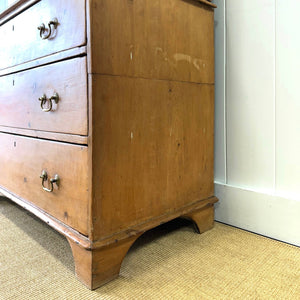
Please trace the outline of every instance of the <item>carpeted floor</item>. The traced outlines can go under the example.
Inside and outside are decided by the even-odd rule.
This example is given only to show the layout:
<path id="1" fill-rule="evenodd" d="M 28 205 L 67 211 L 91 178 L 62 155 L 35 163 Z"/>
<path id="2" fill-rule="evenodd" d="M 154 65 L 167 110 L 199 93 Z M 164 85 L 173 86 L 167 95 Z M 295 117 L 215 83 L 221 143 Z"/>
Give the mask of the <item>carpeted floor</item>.
<path id="1" fill-rule="evenodd" d="M 95 291 L 90 291 L 77 281 L 74 275 L 74 268 L 72 254 L 66 239 L 40 221 L 5 198 L 0 198 L 0 299 L 139 299 L 300 299 L 300 248 L 285 244 L 225 225 L 217 223 L 212 230 L 200 235 L 194 233 L 191 224 L 186 221 L 174 221 L 146 233 L 136 242 L 127 255 L 122 265 L 120 277 L 114 281 Z"/>

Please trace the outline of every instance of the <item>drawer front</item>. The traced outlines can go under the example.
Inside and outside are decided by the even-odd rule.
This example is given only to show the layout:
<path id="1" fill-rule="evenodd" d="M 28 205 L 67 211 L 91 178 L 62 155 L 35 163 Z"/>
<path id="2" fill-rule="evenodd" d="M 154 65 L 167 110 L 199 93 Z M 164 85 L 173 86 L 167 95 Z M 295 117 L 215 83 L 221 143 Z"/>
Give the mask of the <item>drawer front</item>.
<path id="1" fill-rule="evenodd" d="M 30 202 L 71 227 L 86 235 L 88 232 L 88 189 L 87 166 L 87 147 L 16 136 L 2 133 L 0 136 L 0 163 L 1 167 L 0 178 L 0 186 L 21 198 Z M 59 177 L 58 187 L 54 182 L 52 192 L 43 191 L 41 175 L 44 169 L 48 175 L 48 180 L 43 182 L 45 187 L 51 190 L 50 178 L 54 178 L 57 173 Z"/>
<path id="2" fill-rule="evenodd" d="M 0 40 L 5 42 L 1 43 L 0 54 L 0 69 L 3 69 L 44 56 L 64 50 L 86 44 L 85 13 L 85 0 L 66 0 L 62 1 L 58 0 L 42 0 L 35 5 L 28 9 L 0 27 Z M 56 18 L 58 22 L 57 26 L 49 23 Z M 45 31 L 37 29 L 43 24 L 45 25 Z M 50 32 L 49 27 L 51 30 L 51 35 L 46 38 Z"/>
<path id="3" fill-rule="evenodd" d="M 5 126 L 54 132 L 66 133 L 82 135 L 87 135 L 87 88 L 86 65 L 86 58 L 82 57 L 50 65 L 6 76 L 0 78 L 0 125 Z M 58 94 L 58 101 L 56 104 L 55 95 Z M 39 100 L 40 97 L 45 100 Z M 44 94 L 46 98 L 42 98 Z M 48 111 L 51 107 L 52 104 L 52 109 Z"/>

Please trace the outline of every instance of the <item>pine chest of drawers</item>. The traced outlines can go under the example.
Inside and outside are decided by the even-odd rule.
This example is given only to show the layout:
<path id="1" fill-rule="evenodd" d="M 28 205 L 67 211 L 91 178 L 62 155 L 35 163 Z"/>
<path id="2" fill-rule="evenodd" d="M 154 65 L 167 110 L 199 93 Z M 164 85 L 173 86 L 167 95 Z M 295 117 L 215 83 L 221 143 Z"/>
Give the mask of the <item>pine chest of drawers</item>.
<path id="1" fill-rule="evenodd" d="M 51 0 L 20 0 L 0 13 L 0 192 L 40 218 L 65 236 L 71 245 L 78 278 L 93 289 L 117 276 L 123 259 L 131 245 L 144 232 L 160 224 L 178 217 L 191 218 L 196 224 L 200 233 L 213 227 L 215 198 L 213 194 L 214 79 L 214 4 L 205 0 Z"/>

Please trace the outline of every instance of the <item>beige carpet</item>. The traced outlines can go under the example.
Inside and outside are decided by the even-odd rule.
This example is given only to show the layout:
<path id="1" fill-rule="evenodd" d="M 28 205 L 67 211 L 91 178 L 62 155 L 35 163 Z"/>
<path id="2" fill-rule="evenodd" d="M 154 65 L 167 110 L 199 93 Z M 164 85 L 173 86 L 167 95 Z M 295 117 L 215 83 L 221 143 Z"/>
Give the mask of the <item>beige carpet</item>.
<path id="1" fill-rule="evenodd" d="M 122 265 L 120 278 L 95 291 L 90 291 L 77 281 L 74 275 L 73 258 L 67 241 L 60 235 L 28 213 L 4 198 L 0 198 L 0 299 L 140 299 L 300 299 L 300 248 L 295 247 L 240 230 L 232 227 L 217 223 L 211 231 L 198 235 L 193 232 L 191 224 L 184 221 L 172 222 L 147 233 L 140 238 L 127 255 Z"/>

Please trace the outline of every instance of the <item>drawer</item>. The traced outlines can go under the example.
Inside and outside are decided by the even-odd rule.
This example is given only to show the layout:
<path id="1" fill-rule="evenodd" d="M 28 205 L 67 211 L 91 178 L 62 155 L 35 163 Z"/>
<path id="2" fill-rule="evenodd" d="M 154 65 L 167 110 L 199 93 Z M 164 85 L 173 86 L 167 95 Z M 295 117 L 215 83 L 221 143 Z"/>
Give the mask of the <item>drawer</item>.
<path id="1" fill-rule="evenodd" d="M 42 0 L 21 14 L 11 20 L 0 27 L 0 40 L 5 42 L 1 43 L 0 56 L 0 69 L 4 69 L 16 65 L 41 57 L 64 50 L 83 45 L 86 43 L 85 0 L 66 0 L 62 1 L 58 0 Z M 58 22 L 57 26 L 50 24 L 51 32 L 50 38 L 46 38 L 50 32 L 48 24 L 56 18 Z M 41 31 L 37 28 L 45 24 L 45 31 L 40 35 Z"/>
<path id="2" fill-rule="evenodd" d="M 82 57 L 26 71 L 6 76 L 0 78 L 0 125 L 5 126 L 54 132 L 83 135 L 87 135 L 87 87 L 86 64 L 86 58 Z M 56 103 L 55 99 L 50 100 L 56 93 L 58 96 L 58 102 Z M 39 100 L 44 94 L 48 98 L 43 101 Z M 53 109 L 49 111 L 43 111 L 50 109 L 50 101 Z"/>
<path id="3" fill-rule="evenodd" d="M 6 134 L 1 133 L 0 136 L 0 153 L 1 161 L 0 186 L 8 190 L 17 196 L 32 203 L 56 218 L 80 232 L 87 235 L 88 231 L 88 189 L 87 166 L 87 147 L 35 139 Z M 48 175 L 48 181 L 43 183 L 45 187 L 51 189 L 50 178 L 54 178 L 55 174 L 58 174 L 59 178 L 58 186 L 53 182 L 53 192 L 44 191 L 42 187 L 42 179 L 39 177 L 44 169 Z"/>

